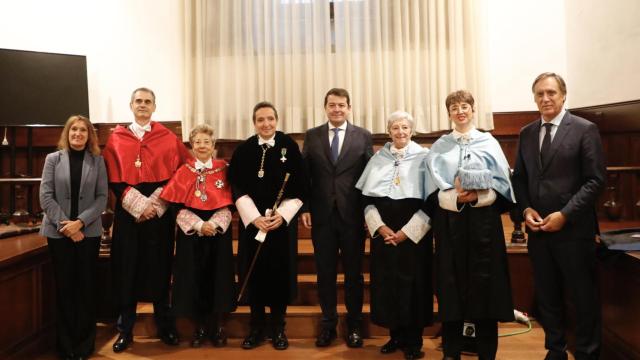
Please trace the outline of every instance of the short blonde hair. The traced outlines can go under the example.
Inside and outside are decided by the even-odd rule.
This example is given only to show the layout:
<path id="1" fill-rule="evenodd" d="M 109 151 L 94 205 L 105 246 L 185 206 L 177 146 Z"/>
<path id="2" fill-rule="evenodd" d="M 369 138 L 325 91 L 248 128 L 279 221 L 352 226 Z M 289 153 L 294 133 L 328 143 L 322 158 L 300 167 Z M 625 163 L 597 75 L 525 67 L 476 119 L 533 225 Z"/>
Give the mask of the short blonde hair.
<path id="1" fill-rule="evenodd" d="M 190 133 L 189 137 L 189 141 L 193 146 L 193 141 L 196 135 L 202 133 L 210 136 L 213 143 L 214 142 L 215 142 L 214 132 L 214 128 L 211 126 L 207 124 L 200 124 L 193 128 Z"/>
<path id="2" fill-rule="evenodd" d="M 405 120 L 410 124 L 411 128 L 411 132 L 413 135 L 415 128 L 415 123 L 413 118 L 408 112 L 400 111 L 394 111 L 389 117 L 387 121 L 387 132 L 389 132 L 393 124 L 398 121 Z"/>
<path id="3" fill-rule="evenodd" d="M 98 142 L 97 134 L 92 124 L 88 118 L 82 115 L 73 115 L 69 117 L 64 127 L 60 138 L 58 142 L 58 150 L 69 150 L 70 146 L 69 141 L 69 134 L 71 126 L 77 122 L 83 122 L 88 130 L 88 137 L 85 149 L 90 151 L 94 155 L 100 155 L 100 148 Z"/>

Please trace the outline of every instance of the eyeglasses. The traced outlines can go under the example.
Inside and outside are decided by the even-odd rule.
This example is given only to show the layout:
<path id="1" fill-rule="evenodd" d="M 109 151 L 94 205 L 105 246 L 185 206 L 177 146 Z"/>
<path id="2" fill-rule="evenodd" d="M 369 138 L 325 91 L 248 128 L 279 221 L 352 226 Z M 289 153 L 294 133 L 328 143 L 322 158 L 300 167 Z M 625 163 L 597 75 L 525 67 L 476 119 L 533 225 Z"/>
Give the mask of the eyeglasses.
<path id="1" fill-rule="evenodd" d="M 465 113 L 469 112 L 472 108 L 471 105 L 467 104 L 463 104 L 459 105 L 453 105 L 449 108 L 449 112 L 452 113 Z"/>

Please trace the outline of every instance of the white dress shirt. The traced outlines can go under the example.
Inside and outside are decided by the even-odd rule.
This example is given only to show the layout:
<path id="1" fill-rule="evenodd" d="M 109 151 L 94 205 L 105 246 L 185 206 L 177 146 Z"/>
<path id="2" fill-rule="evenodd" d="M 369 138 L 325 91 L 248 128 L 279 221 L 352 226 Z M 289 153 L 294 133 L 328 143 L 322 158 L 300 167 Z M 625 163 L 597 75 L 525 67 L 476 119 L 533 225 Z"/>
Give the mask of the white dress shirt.
<path id="1" fill-rule="evenodd" d="M 130 126 L 129 127 L 136 137 L 138 137 L 141 141 L 144 136 L 146 132 L 150 132 L 151 130 L 151 126 L 150 122 L 143 126 L 140 125 L 134 120 Z"/>
<path id="2" fill-rule="evenodd" d="M 340 154 L 344 141 L 346 131 L 347 127 L 347 122 L 346 120 L 343 124 L 337 127 L 341 130 L 338 132 L 339 140 L 338 154 Z M 334 131 L 332 130 L 336 127 L 331 124 L 331 122 L 328 123 L 329 131 L 329 145 L 331 148 L 331 144 L 334 136 Z"/>

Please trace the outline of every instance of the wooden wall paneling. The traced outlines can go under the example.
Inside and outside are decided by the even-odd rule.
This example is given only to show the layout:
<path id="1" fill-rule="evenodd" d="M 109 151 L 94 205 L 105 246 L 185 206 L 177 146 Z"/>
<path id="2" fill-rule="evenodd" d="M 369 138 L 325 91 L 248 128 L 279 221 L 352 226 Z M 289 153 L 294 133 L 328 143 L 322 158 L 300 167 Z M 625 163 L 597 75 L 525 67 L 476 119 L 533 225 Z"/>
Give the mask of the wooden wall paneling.
<path id="1" fill-rule="evenodd" d="M 640 132 L 640 105 L 640 99 L 636 100 L 587 107 L 575 108 L 570 110 L 572 113 L 596 123 L 601 133 L 619 133 Z"/>
<path id="2" fill-rule="evenodd" d="M 491 133 L 495 136 L 502 135 L 518 135 L 521 128 L 540 117 L 539 112 L 535 111 L 523 111 L 521 112 L 497 112 L 493 114 L 494 124 L 494 129 Z"/>

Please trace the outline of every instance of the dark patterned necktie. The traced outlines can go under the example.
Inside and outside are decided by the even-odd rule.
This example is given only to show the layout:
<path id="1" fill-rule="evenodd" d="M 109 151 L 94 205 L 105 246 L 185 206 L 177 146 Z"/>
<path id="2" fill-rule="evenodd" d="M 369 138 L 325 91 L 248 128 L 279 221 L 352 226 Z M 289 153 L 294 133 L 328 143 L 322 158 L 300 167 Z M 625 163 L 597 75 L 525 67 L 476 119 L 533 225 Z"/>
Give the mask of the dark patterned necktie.
<path id="1" fill-rule="evenodd" d="M 542 163 L 543 167 L 549 159 L 549 155 L 551 144 L 551 129 L 553 125 L 552 123 L 546 123 L 542 125 L 545 127 L 545 132 L 540 150 L 541 165 Z"/>

